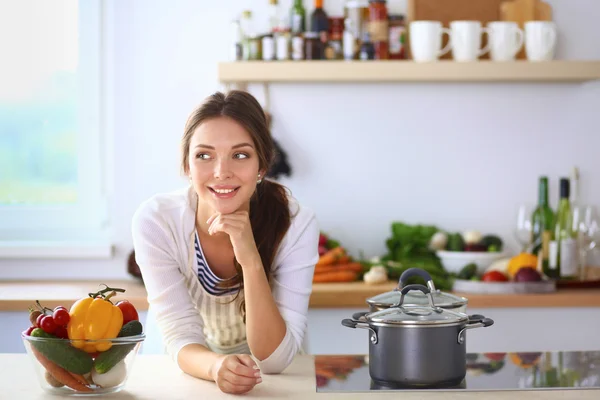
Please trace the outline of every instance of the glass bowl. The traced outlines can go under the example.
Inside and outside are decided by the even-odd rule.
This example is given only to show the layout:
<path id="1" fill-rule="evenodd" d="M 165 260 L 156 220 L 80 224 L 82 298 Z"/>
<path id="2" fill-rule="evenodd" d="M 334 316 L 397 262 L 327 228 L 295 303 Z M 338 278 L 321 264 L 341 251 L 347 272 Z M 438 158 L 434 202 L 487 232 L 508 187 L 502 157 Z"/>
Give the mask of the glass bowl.
<path id="1" fill-rule="evenodd" d="M 129 376 L 139 349 L 145 338 L 145 334 L 110 339 L 92 340 L 75 340 L 52 338 L 33 337 L 22 333 L 22 338 L 28 355 L 33 364 L 39 385 L 45 392 L 66 396 L 91 396 L 117 392 L 121 390 L 125 385 Z M 105 350 L 91 352 L 94 348 Z"/>

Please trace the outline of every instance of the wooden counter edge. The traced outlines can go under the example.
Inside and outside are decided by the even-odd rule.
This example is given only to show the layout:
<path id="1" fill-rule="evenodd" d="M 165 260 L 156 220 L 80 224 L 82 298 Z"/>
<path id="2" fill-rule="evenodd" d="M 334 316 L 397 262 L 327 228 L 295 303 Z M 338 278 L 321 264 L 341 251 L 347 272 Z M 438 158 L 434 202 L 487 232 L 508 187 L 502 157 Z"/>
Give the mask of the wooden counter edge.
<path id="1" fill-rule="evenodd" d="M 62 281 L 49 282 L 37 281 L 5 281 L 0 283 L 0 311 L 27 311 L 28 307 L 33 306 L 36 300 L 40 300 L 44 306 L 51 308 L 61 305 L 68 307 L 97 286 L 97 282 L 83 281 L 70 282 Z M 576 307 L 600 307 L 600 289 L 593 289 L 569 290 L 563 289 L 551 294 L 510 294 L 496 295 L 466 294 L 454 293 L 468 298 L 468 308 L 513 308 Z M 392 290 L 398 283 L 390 281 L 379 285 L 368 285 L 362 282 L 340 283 L 321 283 L 313 285 L 309 308 L 315 309 L 322 308 L 368 308 L 367 299 L 381 293 Z M 144 285 L 137 281 L 106 282 L 113 287 L 126 287 L 126 299 L 131 301 L 138 310 L 143 311 L 149 309 Z"/>
<path id="2" fill-rule="evenodd" d="M 452 294 L 468 298 L 468 308 L 521 308 L 576 307 L 600 307 L 600 289 L 561 289 L 554 293 L 540 294 L 488 294 L 454 293 Z M 314 284 L 309 306 L 311 308 L 355 308 L 368 307 L 367 299 L 381 293 L 393 290 L 398 282 L 388 282 L 378 285 L 368 285 L 361 282 L 353 282 L 351 283 L 326 283 Z"/>

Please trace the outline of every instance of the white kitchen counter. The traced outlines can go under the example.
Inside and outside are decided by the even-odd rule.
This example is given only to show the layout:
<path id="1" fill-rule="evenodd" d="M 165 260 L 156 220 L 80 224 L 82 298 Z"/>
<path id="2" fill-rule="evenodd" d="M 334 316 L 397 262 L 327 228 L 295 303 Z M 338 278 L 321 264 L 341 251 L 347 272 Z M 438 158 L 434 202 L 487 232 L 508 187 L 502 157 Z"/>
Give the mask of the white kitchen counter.
<path id="1" fill-rule="evenodd" d="M 130 378 L 126 386 L 121 392 L 110 395 L 97 396 L 103 399 L 152 400 L 163 399 L 168 400 L 211 399 L 238 399 L 242 397 L 221 393 L 214 383 L 193 378 L 180 372 L 168 356 L 160 355 L 138 355 Z M 316 393 L 313 356 L 298 356 L 289 368 L 281 375 L 263 375 L 263 382 L 243 397 L 258 399 L 365 399 L 378 399 L 399 398 L 398 392 L 342 393 Z M 0 363 L 3 367 L 0 376 L 0 400 L 28 400 L 47 399 L 51 397 L 41 389 L 34 374 L 32 363 L 26 354 L 0 354 Z M 535 400 L 572 399 L 592 399 L 596 400 L 600 398 L 600 389 L 562 391 L 548 390 L 533 391 L 475 392 L 438 391 L 440 392 L 402 392 L 402 400 L 425 399 L 463 400 L 468 399 L 506 399 Z"/>

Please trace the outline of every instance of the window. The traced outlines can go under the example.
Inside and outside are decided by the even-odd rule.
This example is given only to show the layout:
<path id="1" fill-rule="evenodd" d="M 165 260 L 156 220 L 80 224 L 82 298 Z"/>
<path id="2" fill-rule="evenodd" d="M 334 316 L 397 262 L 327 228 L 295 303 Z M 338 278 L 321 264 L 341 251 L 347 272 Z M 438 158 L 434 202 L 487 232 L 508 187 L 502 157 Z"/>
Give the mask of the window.
<path id="1" fill-rule="evenodd" d="M 32 250 L 32 242 L 49 249 L 56 255 L 59 246 L 78 248 L 81 256 L 81 248 L 107 242 L 107 206 L 104 167 L 105 157 L 102 129 L 101 79 L 102 75 L 101 31 L 102 7 L 99 1 L 87 0 L 21 0 L 0 3 L 0 47 L 3 51 L 0 72 L 0 257 L 18 255 L 19 243 Z"/>

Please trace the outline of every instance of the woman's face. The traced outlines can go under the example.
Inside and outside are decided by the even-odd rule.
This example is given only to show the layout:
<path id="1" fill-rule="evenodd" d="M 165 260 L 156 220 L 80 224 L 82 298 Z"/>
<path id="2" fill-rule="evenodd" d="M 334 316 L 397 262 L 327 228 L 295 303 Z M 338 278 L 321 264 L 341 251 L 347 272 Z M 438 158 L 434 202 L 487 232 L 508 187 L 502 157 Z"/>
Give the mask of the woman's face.
<path id="1" fill-rule="evenodd" d="M 199 197 L 200 203 L 205 205 L 222 214 L 229 214 L 241 209 L 248 209 L 249 201 L 255 190 L 259 173 L 259 160 L 251 135 L 239 124 L 230 118 L 220 117 L 206 121 L 197 127 L 190 142 L 189 157 L 189 171 L 193 186 Z"/>

